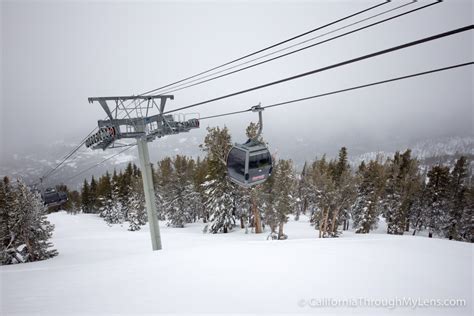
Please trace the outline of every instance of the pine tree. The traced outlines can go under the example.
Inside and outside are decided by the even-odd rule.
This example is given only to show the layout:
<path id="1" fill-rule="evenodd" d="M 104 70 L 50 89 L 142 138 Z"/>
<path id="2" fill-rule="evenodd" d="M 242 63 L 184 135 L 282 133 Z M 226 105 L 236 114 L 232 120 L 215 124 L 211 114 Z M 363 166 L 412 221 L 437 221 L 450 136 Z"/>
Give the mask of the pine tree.
<path id="1" fill-rule="evenodd" d="M 208 162 L 206 158 L 202 160 L 198 156 L 194 170 L 193 177 L 193 190 L 197 195 L 195 202 L 195 206 L 198 218 L 202 218 L 203 222 L 207 223 L 209 216 L 209 214 L 205 206 L 206 197 L 204 191 L 203 184 L 205 181 L 208 170 Z"/>
<path id="2" fill-rule="evenodd" d="M 97 190 L 97 194 L 98 198 L 102 200 L 111 198 L 112 194 L 112 180 L 110 175 L 108 171 L 107 171 L 105 175 L 100 178 Z"/>
<path id="3" fill-rule="evenodd" d="M 442 229 L 446 238 L 457 240 L 463 240 L 462 232 L 464 231 L 463 227 L 465 224 L 463 221 L 463 216 L 468 205 L 468 189 L 466 183 L 468 174 L 466 157 L 462 156 L 457 161 L 454 168 L 450 174 L 450 193 L 449 191 L 450 199 L 447 211 L 443 219 Z"/>
<path id="4" fill-rule="evenodd" d="M 100 205 L 99 201 L 98 200 L 98 185 L 94 177 L 95 176 L 92 176 L 89 188 L 89 196 L 90 212 L 93 213 L 97 213 L 99 209 Z"/>
<path id="5" fill-rule="evenodd" d="M 208 209 L 210 214 L 209 219 L 208 231 L 212 233 L 222 232 L 226 233 L 232 229 L 235 224 L 235 218 L 233 214 L 234 208 L 234 197 L 233 193 L 235 187 L 226 177 L 226 157 L 231 147 L 231 139 L 227 128 L 220 129 L 218 126 L 213 128 L 208 128 L 208 133 L 201 147 L 207 154 L 208 164 L 209 168 L 205 183 L 203 185 L 204 191 L 206 195 L 206 202 L 205 204 Z"/>
<path id="6" fill-rule="evenodd" d="M 90 213 L 91 211 L 91 200 L 89 184 L 85 178 L 82 188 L 81 195 L 81 201 L 82 211 L 85 213 Z"/>
<path id="7" fill-rule="evenodd" d="M 275 213 L 275 218 L 278 225 L 278 239 L 287 239 L 287 235 L 284 234 L 283 230 L 284 224 L 289 220 L 288 216 L 292 211 L 296 204 L 296 198 L 294 194 L 294 185 L 295 179 L 291 160 L 279 160 L 275 167 L 275 178 L 272 192 L 274 196 L 273 206 Z"/>
<path id="8" fill-rule="evenodd" d="M 330 164 L 326 161 L 326 157 L 324 156 L 320 159 L 316 159 L 311 165 L 308 175 L 309 194 L 308 197 L 309 204 L 312 210 L 311 223 L 315 225 L 315 228 L 319 230 L 319 237 L 328 237 L 327 231 L 329 226 L 328 224 L 330 211 L 333 206 L 333 202 L 335 198 L 335 184 L 331 172 Z"/>
<path id="9" fill-rule="evenodd" d="M 461 221 L 460 233 L 462 240 L 469 242 L 474 242 L 474 211 L 473 213 L 474 207 L 474 187 L 470 186 L 468 189 L 466 194 L 467 198 L 467 202 L 462 214 Z"/>
<path id="10" fill-rule="evenodd" d="M 145 199 L 143 191 L 143 188 L 140 183 L 141 179 L 140 173 L 134 173 L 134 180 L 132 183 L 133 189 L 129 197 L 128 203 L 129 211 L 128 215 L 129 229 L 131 231 L 136 231 L 141 229 L 141 227 L 147 223 L 147 215 L 145 205 Z"/>
<path id="11" fill-rule="evenodd" d="M 380 207 L 379 205 L 384 183 L 383 166 L 377 161 L 370 161 L 368 165 L 363 164 L 359 169 L 358 173 L 361 178 L 361 180 L 357 190 L 357 197 L 353 205 L 351 210 L 353 221 L 353 225 L 356 229 L 356 233 L 367 233 L 376 228 L 380 212 Z"/>
<path id="12" fill-rule="evenodd" d="M 44 260 L 57 255 L 57 251 L 53 249 L 50 240 L 54 227 L 46 218 L 44 205 L 39 193 L 32 193 L 22 180 L 18 180 L 15 194 L 9 184 L 4 185 L 3 191 L 9 191 L 6 196 L 8 196 L 4 203 L 14 216 L 10 217 L 8 226 L 10 239 L 8 244 L 2 244 L 2 263 L 6 264 Z"/>
<path id="13" fill-rule="evenodd" d="M 438 165 L 431 168 L 431 169 L 428 173 L 428 182 L 426 186 L 426 197 L 427 203 L 424 218 L 425 216 L 425 226 L 429 232 L 429 237 L 432 237 L 434 233 L 439 233 L 441 232 L 444 220 L 443 216 L 446 214 L 449 207 L 450 175 L 448 167 Z"/>
<path id="14" fill-rule="evenodd" d="M 401 235 L 406 231 L 408 231 L 409 225 L 410 214 L 413 210 L 421 183 L 421 179 L 418 168 L 418 163 L 416 159 L 411 158 L 411 152 L 408 148 L 401 156 L 398 151 L 389 163 L 388 171 L 388 175 L 384 197 L 382 204 L 383 214 L 386 220 L 388 226 L 387 231 L 390 234 L 397 234 Z"/>
<path id="15" fill-rule="evenodd" d="M 275 178 L 278 166 L 277 162 L 275 160 L 273 166 L 273 171 L 269 178 L 262 184 L 262 190 L 261 188 L 263 202 L 264 218 L 265 223 L 269 226 L 270 230 L 269 238 L 274 239 L 278 239 L 278 235 L 277 231 L 279 223 L 278 219 L 278 215 L 275 207 L 275 203 L 276 195 L 274 191 L 275 187 Z"/>
<path id="16" fill-rule="evenodd" d="M 126 218 L 121 198 L 120 197 L 120 190 L 119 183 L 113 181 L 112 186 L 112 197 L 104 202 L 104 204 L 100 211 L 100 216 L 103 217 L 106 222 L 109 226 L 113 224 L 120 224 L 124 222 Z M 120 177 L 118 177 L 117 180 L 120 181 Z"/>
<path id="17" fill-rule="evenodd" d="M 234 203 L 233 204 L 232 185 L 228 182 L 217 179 L 213 179 L 203 183 L 206 190 L 205 192 L 208 197 L 206 205 L 210 210 L 210 216 L 209 220 L 208 231 L 212 233 L 216 233 L 221 232 L 226 233 L 230 231 L 235 224 L 235 216 L 232 214 Z"/>
<path id="18" fill-rule="evenodd" d="M 305 161 L 303 168 L 297 180 L 297 204 L 295 218 L 296 221 L 299 220 L 300 214 L 305 214 L 308 206 L 308 193 L 307 175 L 308 171 L 307 162 Z"/>
<path id="19" fill-rule="evenodd" d="M 158 218 L 160 220 L 166 220 L 166 206 L 171 200 L 171 191 L 170 193 L 171 178 L 173 171 L 172 160 L 168 156 L 162 160 L 158 162 L 158 167 L 156 173 L 156 179 L 155 194 L 157 206 Z"/>
<path id="20" fill-rule="evenodd" d="M 168 224 L 174 227 L 184 227 L 185 224 L 191 222 L 194 218 L 193 209 L 197 195 L 194 193 L 190 169 L 190 161 L 184 156 L 177 155 L 173 161 L 173 170 L 169 185 L 169 200 L 164 208 Z"/>
<path id="21" fill-rule="evenodd" d="M 0 184 L 0 228 L 1 250 L 1 254 L 0 259 L 2 264 L 8 264 L 21 261 L 17 252 L 14 242 L 16 237 L 12 229 L 17 219 L 16 213 L 17 203 L 16 193 L 11 186 L 9 178 L 5 176 Z"/>
<path id="22" fill-rule="evenodd" d="M 74 190 L 75 191 L 70 191 L 68 195 L 68 200 L 70 203 L 70 209 L 67 210 L 68 213 L 74 215 L 80 212 L 80 208 L 81 200 L 80 194 L 78 191 Z"/>
<path id="23" fill-rule="evenodd" d="M 132 187 L 133 168 L 131 163 L 129 162 L 124 172 L 120 172 L 118 177 L 118 181 L 116 185 L 118 191 L 116 191 L 116 197 L 120 203 L 121 207 L 121 211 L 125 219 L 129 218 L 128 217 L 128 212 L 130 211 L 128 203 L 129 195 L 131 193 Z"/>
<path id="24" fill-rule="evenodd" d="M 350 166 L 348 162 L 348 155 L 346 147 L 342 147 L 339 152 L 339 156 L 337 161 L 329 165 L 333 166 L 332 171 L 332 175 L 335 186 L 334 199 L 332 206 L 330 209 L 331 215 L 329 218 L 330 226 L 328 224 L 329 231 L 325 232 L 332 237 L 337 237 L 341 232 L 337 230 L 341 222 L 346 224 L 350 217 L 350 207 L 354 202 L 356 191 L 355 181 L 351 173 Z"/>

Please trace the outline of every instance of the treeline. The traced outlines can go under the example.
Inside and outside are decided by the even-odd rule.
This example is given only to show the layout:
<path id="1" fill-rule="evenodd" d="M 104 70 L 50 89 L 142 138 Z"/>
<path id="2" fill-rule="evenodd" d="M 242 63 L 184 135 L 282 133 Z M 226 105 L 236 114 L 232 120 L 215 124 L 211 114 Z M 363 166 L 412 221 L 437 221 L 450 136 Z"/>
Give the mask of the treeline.
<path id="1" fill-rule="evenodd" d="M 378 221 L 383 217 L 387 225 L 387 233 L 401 235 L 409 232 L 414 235 L 423 230 L 431 237 L 435 235 L 455 240 L 474 242 L 473 210 L 474 206 L 474 187 L 471 183 L 470 161 L 462 155 L 453 166 L 436 165 L 427 170 L 422 169 L 418 160 L 407 150 L 383 161 L 379 158 L 360 164 L 355 170 L 349 165 L 347 149 L 342 147 L 336 159 L 318 158 L 305 164 L 301 172 L 296 172 L 291 160 L 273 158 L 274 163 L 271 177 L 263 184 L 245 190 L 227 179 L 226 157 L 232 146 L 231 137 L 227 128 L 210 127 L 201 147 L 206 157 L 196 159 L 180 155 L 162 160 L 152 167 L 153 181 L 155 186 L 158 217 L 172 227 L 183 227 L 189 223 L 201 221 L 205 224 L 203 231 L 211 233 L 226 233 L 239 226 L 247 232 L 262 233 L 266 228 L 270 239 L 287 239 L 283 228 L 292 213 L 297 221 L 301 214 L 307 214 L 321 238 L 338 236 L 351 225 L 357 233 L 369 233 L 377 228 Z M 46 220 L 46 209 L 39 193 L 32 191 L 20 180 L 12 185 L 6 176 L 0 183 L 0 223 L 1 263 L 6 264 L 42 260 L 57 255 L 49 240 L 55 227 Z M 71 213 L 94 213 L 102 217 L 109 225 L 127 223 L 130 231 L 139 230 L 147 221 L 141 172 L 135 164 L 129 163 L 124 170 L 85 180 L 80 191 L 69 191 L 65 185 L 56 186 L 56 190 L 67 192 L 68 200 L 64 208 Z M 247 129 L 247 136 L 254 136 L 258 126 L 252 123 Z"/>
<path id="2" fill-rule="evenodd" d="M 100 215 L 109 225 L 114 224 L 129 223 L 129 230 L 133 231 L 139 230 L 141 226 L 145 224 L 147 219 L 146 214 L 144 196 L 141 179 L 141 172 L 135 164 L 129 163 L 124 171 L 114 171 L 112 177 L 108 172 L 97 180 L 92 176 L 90 183 L 85 179 L 80 194 L 77 192 L 70 193 L 69 205 L 65 207 L 67 211 L 74 213 L 81 211 L 84 213 L 95 213 Z"/>
<path id="3" fill-rule="evenodd" d="M 238 226 L 259 234 L 268 226 L 271 238 L 285 240 L 284 225 L 292 213 L 297 220 L 302 213 L 308 214 L 320 237 L 337 237 L 351 225 L 357 233 L 368 233 L 376 229 L 380 217 L 385 219 L 388 234 L 403 234 L 409 232 L 413 235 L 422 230 L 427 230 L 430 237 L 436 235 L 451 239 L 473 242 L 473 221 L 474 189 L 470 182 L 469 163 L 465 157 L 460 157 L 453 168 L 437 165 L 426 171 L 421 170 L 418 160 L 408 150 L 383 161 L 379 159 L 363 162 L 354 170 L 349 166 L 347 149 L 342 147 L 337 158 L 330 160 L 323 156 L 305 164 L 301 172 L 296 172 L 291 160 L 274 159 L 273 173 L 267 182 L 250 189 L 244 189 L 227 180 L 226 157 L 232 145 L 228 128 L 209 128 L 201 148 L 206 153 L 205 157 L 196 159 L 179 155 L 159 161 L 153 171 L 158 213 L 159 218 L 174 227 L 183 227 L 188 223 L 200 220 L 205 223 L 204 231 L 212 233 L 226 233 Z M 104 175 L 97 180 L 85 181 L 78 201 L 72 202 L 86 213 L 98 213 L 109 223 L 130 222 L 130 230 L 138 230 L 146 221 L 140 171 L 135 165 L 129 164 L 123 172 Z M 255 133 L 257 126 L 253 124 L 246 129 L 249 136 Z"/>
<path id="4" fill-rule="evenodd" d="M 55 227 L 47 221 L 43 202 L 39 193 L 30 190 L 23 181 L 19 180 L 13 185 L 8 177 L 4 177 L 0 184 L 0 241 L 1 245 L 0 258 L 1 265 L 36 261 L 47 259 L 57 255 L 57 251 L 51 248 L 52 245 L 49 240 Z"/>

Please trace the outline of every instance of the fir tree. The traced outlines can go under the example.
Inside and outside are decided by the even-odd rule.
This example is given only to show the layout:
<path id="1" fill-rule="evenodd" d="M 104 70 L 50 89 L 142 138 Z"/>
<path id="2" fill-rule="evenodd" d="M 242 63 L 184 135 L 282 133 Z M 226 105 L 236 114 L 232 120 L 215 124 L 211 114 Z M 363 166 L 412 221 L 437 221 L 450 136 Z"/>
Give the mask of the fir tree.
<path id="1" fill-rule="evenodd" d="M 365 162 L 358 172 L 361 180 L 357 190 L 357 196 L 351 210 L 353 221 L 353 225 L 356 229 L 356 233 L 368 233 L 377 227 L 377 225 L 380 209 L 379 205 L 384 183 L 383 166 L 377 161 L 370 161 L 366 168 Z"/>
<path id="2" fill-rule="evenodd" d="M 51 249 L 52 245 L 49 240 L 55 227 L 49 223 L 46 218 L 44 205 L 39 193 L 32 193 L 22 180 L 18 180 L 16 190 L 11 187 L 6 177 L 2 186 L 2 193 L 3 200 L 0 202 L 2 214 L 2 264 L 7 264 L 36 261 L 50 258 L 57 255 L 57 250 Z M 9 219 L 4 215 L 6 210 Z M 6 218 L 7 223 L 3 223 Z"/>
<path id="3" fill-rule="evenodd" d="M 113 224 L 120 224 L 124 222 L 125 218 L 125 214 L 122 202 L 119 191 L 120 192 L 119 183 L 114 182 L 112 185 L 112 197 L 104 202 L 104 204 L 101 209 L 100 216 L 103 217 L 106 222 L 109 226 Z"/>
<path id="4" fill-rule="evenodd" d="M 469 242 L 474 242 L 474 211 L 473 213 L 474 207 L 474 187 L 470 186 L 468 189 L 466 194 L 467 198 L 466 206 L 463 211 L 461 219 L 460 234 L 462 240 Z"/>
<path id="5" fill-rule="evenodd" d="M 468 189 L 466 183 L 468 174 L 466 157 L 462 156 L 457 160 L 454 168 L 450 174 L 450 203 L 447 212 L 444 217 L 444 221 L 442 228 L 445 237 L 456 240 L 463 240 L 462 232 L 465 224 L 463 221 L 463 215 L 468 205 Z"/>
<path id="6" fill-rule="evenodd" d="M 348 155 L 346 147 L 342 147 L 339 152 L 339 156 L 337 161 L 329 165 L 333 166 L 332 171 L 332 175 L 335 186 L 334 199 L 332 206 L 330 209 L 331 212 L 329 231 L 326 232 L 329 236 L 334 237 L 338 236 L 340 232 L 338 228 L 341 222 L 346 224 L 350 217 L 350 207 L 354 202 L 356 190 L 355 181 L 351 173 L 350 166 L 348 162 Z"/>
<path id="7" fill-rule="evenodd" d="M 309 204 L 312 210 L 311 223 L 314 224 L 316 229 L 319 229 L 319 237 L 327 237 L 328 226 L 330 211 L 333 206 L 333 202 L 335 198 L 335 184 L 332 177 L 330 165 L 326 160 L 325 155 L 322 158 L 313 162 L 310 168 L 308 176 L 309 193 L 308 198 Z"/>
<path id="8" fill-rule="evenodd" d="M 204 192 L 203 184 L 205 181 L 208 170 L 208 162 L 206 158 L 202 160 L 198 156 L 194 170 L 193 177 L 193 190 L 197 195 L 195 202 L 195 210 L 197 213 L 197 217 L 202 219 L 204 223 L 207 223 L 209 217 L 209 213 L 205 207 L 206 196 Z"/>
<path id="9" fill-rule="evenodd" d="M 145 199 L 142 186 L 141 186 L 139 173 L 134 173 L 135 181 L 133 181 L 133 190 L 130 195 L 128 201 L 129 211 L 128 215 L 129 229 L 131 231 L 136 231 L 141 229 L 141 227 L 147 223 L 147 215 L 145 205 Z"/>
<path id="10" fill-rule="evenodd" d="M 165 207 L 165 212 L 168 224 L 174 227 L 184 227 L 185 224 L 193 220 L 194 216 L 193 211 L 195 200 L 197 196 L 193 190 L 193 187 L 190 169 L 190 161 L 184 156 L 177 155 L 173 162 L 173 170 L 169 185 L 169 200 Z"/>
<path id="11" fill-rule="evenodd" d="M 15 235 L 12 229 L 17 219 L 16 215 L 17 203 L 16 193 L 11 186 L 9 178 L 5 176 L 0 184 L 0 227 L 1 249 L 1 255 L 0 259 L 2 264 L 9 264 L 15 262 L 20 262 L 21 260 L 14 244 L 15 239 Z"/>
<path id="12" fill-rule="evenodd" d="M 448 167 L 438 165 L 433 167 L 428 173 L 428 182 L 426 188 L 426 197 L 427 203 L 424 217 L 426 218 L 425 225 L 429 232 L 429 237 L 432 237 L 434 233 L 439 233 L 441 232 L 444 220 L 443 217 L 449 207 L 450 175 Z"/>
<path id="13" fill-rule="evenodd" d="M 420 188 L 421 181 L 418 169 L 418 163 L 416 159 L 411 158 L 411 150 L 406 150 L 401 156 L 398 151 L 389 163 L 388 179 L 385 188 L 386 188 L 382 205 L 383 213 L 388 226 L 386 231 L 390 234 L 397 234 L 402 235 L 409 227 L 410 212 L 412 211 L 416 201 L 416 197 Z"/>
<path id="14" fill-rule="evenodd" d="M 80 194 L 78 191 L 74 190 L 75 191 L 70 191 L 68 194 L 68 200 L 70 203 L 70 207 L 71 208 L 67 209 L 67 212 L 74 215 L 80 212 L 81 199 Z"/>
<path id="15" fill-rule="evenodd" d="M 91 200 L 89 184 L 85 178 L 82 188 L 81 195 L 81 201 L 82 211 L 85 213 L 90 213 L 91 211 Z"/>
<path id="16" fill-rule="evenodd" d="M 95 176 L 92 176 L 89 188 L 89 196 L 90 212 L 93 213 L 97 213 L 99 209 L 100 205 L 99 201 L 98 200 L 98 185 L 94 177 Z"/>
<path id="17" fill-rule="evenodd" d="M 295 218 L 296 221 L 299 220 L 300 213 L 305 214 L 308 206 L 308 194 L 309 194 L 308 190 L 307 175 L 308 171 L 307 162 L 305 161 L 303 168 L 301 172 L 297 181 L 297 204 Z"/>
<path id="18" fill-rule="evenodd" d="M 167 203 L 171 202 L 171 187 L 170 189 L 171 182 L 171 178 L 173 171 L 172 160 L 168 156 L 162 160 L 158 162 L 158 167 L 156 173 L 156 182 L 155 193 L 156 201 L 157 205 L 158 219 L 162 220 L 166 220 L 166 209 Z"/>
<path id="19" fill-rule="evenodd" d="M 296 199 L 294 195 L 294 184 L 295 178 L 293 172 L 293 168 L 291 160 L 279 160 L 275 167 L 275 172 L 273 188 L 272 192 L 274 196 L 273 207 L 275 213 L 274 217 L 278 226 L 278 239 L 287 239 L 287 235 L 284 234 L 283 230 L 284 224 L 289 220 L 288 216 L 292 211 L 296 203 Z"/>
<path id="20" fill-rule="evenodd" d="M 231 147 L 231 139 L 227 128 L 220 129 L 218 126 L 213 128 L 208 128 L 208 133 L 201 147 L 207 154 L 208 165 L 209 167 L 206 181 L 203 185 L 204 191 L 206 195 L 206 202 L 205 204 L 209 211 L 209 222 L 208 231 L 212 233 L 222 232 L 226 233 L 232 229 L 235 224 L 235 218 L 233 214 L 234 208 L 234 198 L 233 193 L 235 187 L 226 177 L 226 157 Z"/>

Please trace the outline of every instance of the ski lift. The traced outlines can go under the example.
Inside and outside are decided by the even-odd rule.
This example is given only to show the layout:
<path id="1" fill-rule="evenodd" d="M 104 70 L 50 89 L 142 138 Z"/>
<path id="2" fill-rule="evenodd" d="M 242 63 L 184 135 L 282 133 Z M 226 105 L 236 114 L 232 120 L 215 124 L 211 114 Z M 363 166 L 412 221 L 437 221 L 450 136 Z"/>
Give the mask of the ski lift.
<path id="1" fill-rule="evenodd" d="M 257 135 L 253 138 L 242 144 L 235 144 L 230 151 L 227 157 L 227 175 L 231 181 L 243 187 L 248 188 L 266 181 L 271 174 L 272 170 L 272 160 L 271 155 L 266 145 L 258 140 L 258 138 L 262 132 L 263 124 L 262 114 L 263 108 L 259 105 L 258 105 L 251 108 L 252 112 L 258 112 L 259 116 L 259 129 Z"/>
<path id="2" fill-rule="evenodd" d="M 42 195 L 43 201 L 45 205 L 48 209 L 53 208 L 57 206 L 61 206 L 65 204 L 68 200 L 66 192 L 58 191 L 56 189 L 52 188 L 47 188 L 43 194 Z"/>

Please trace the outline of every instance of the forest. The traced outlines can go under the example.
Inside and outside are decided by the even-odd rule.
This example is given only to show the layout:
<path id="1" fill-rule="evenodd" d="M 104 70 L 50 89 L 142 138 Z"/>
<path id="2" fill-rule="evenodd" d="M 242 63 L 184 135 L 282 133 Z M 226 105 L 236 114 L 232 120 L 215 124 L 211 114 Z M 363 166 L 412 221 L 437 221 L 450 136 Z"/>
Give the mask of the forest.
<path id="1" fill-rule="evenodd" d="M 266 230 L 269 239 L 288 239 L 284 228 L 291 214 L 297 221 L 301 214 L 307 214 L 315 230 L 315 238 L 337 237 L 352 226 L 356 233 L 366 234 L 376 229 L 379 221 L 382 217 L 387 225 L 387 234 L 416 234 L 424 230 L 429 237 L 438 237 L 474 243 L 473 211 L 474 207 L 474 190 L 468 159 L 463 155 L 451 166 L 441 164 L 422 169 L 420 163 L 409 149 L 384 160 L 379 157 L 369 161 L 363 161 L 356 167 L 349 165 L 347 148 L 341 147 L 337 158 L 329 159 L 325 156 L 306 162 L 300 171 L 296 170 L 291 160 L 273 157 L 273 173 L 266 182 L 248 189 L 242 188 L 227 179 L 226 155 L 232 147 L 231 136 L 227 128 L 210 127 L 201 147 L 205 154 L 203 158 L 178 155 L 160 160 L 152 168 L 158 214 L 158 218 L 172 227 L 181 228 L 189 223 L 202 221 L 204 233 L 227 233 L 239 227 L 247 233 L 262 233 Z M 0 184 L 0 235 L 2 243 L 1 259 L 3 264 L 43 260 L 57 255 L 49 241 L 55 227 L 47 221 L 46 211 L 40 196 L 18 179 L 14 184 L 6 176 Z M 127 223 L 130 231 L 140 230 L 147 222 L 147 217 L 140 169 L 130 161 L 124 170 L 108 172 L 97 178 L 85 179 L 79 191 L 71 191 L 64 185 L 58 185 L 57 190 L 67 192 L 68 201 L 64 208 L 70 214 L 84 213 L 97 214 L 109 225 Z M 252 124 L 246 129 L 249 137 L 256 133 L 257 125 Z"/>
<path id="2" fill-rule="evenodd" d="M 337 237 L 351 225 L 357 233 L 369 233 L 376 228 L 381 215 L 387 223 L 387 233 L 401 235 L 408 232 L 414 235 L 423 230 L 427 230 L 429 238 L 434 235 L 455 240 L 473 242 L 473 222 L 474 188 L 472 184 L 468 159 L 462 155 L 453 166 L 434 165 L 428 169 L 422 169 L 416 157 L 412 157 L 409 149 L 384 160 L 380 158 L 362 162 L 356 167 L 351 167 L 348 161 L 348 150 L 342 146 L 336 159 L 328 159 L 325 155 L 305 163 L 303 169 L 297 172 L 291 160 L 274 158 L 274 165 L 272 175 L 267 182 L 250 189 L 242 188 L 227 180 L 226 156 L 232 146 L 231 137 L 227 128 L 210 127 L 201 147 L 206 154 L 204 158 L 195 158 L 178 155 L 160 160 L 153 168 L 154 181 L 159 219 L 174 227 L 183 227 L 188 223 L 200 220 L 205 224 L 203 230 L 212 233 L 226 233 L 238 226 L 259 234 L 267 226 L 273 239 L 285 239 L 284 226 L 292 213 L 297 221 L 301 213 L 309 214 L 317 232 L 317 237 Z M 146 223 L 140 169 L 130 162 L 125 170 L 106 174 L 97 179 L 84 180 L 81 192 L 70 192 L 70 202 L 68 206 L 71 212 L 97 213 L 111 224 L 127 221 L 131 230 L 136 230 Z M 250 125 L 247 130 L 248 136 L 255 132 L 256 125 Z"/>

